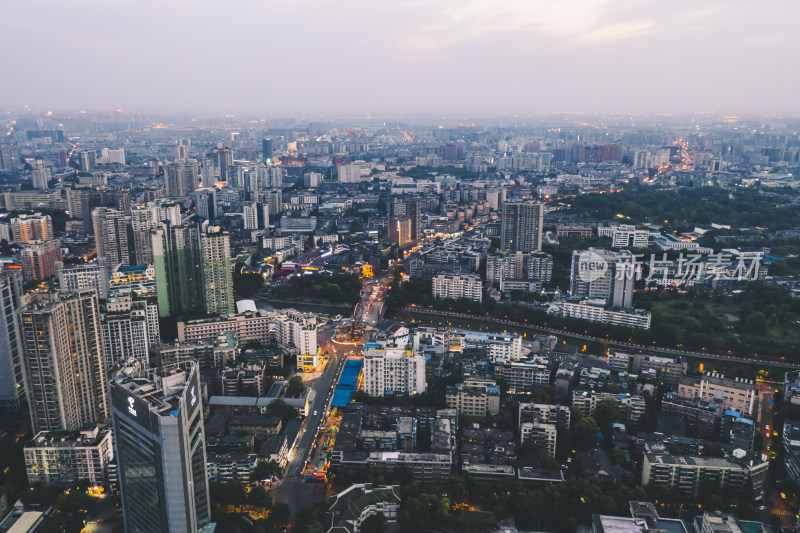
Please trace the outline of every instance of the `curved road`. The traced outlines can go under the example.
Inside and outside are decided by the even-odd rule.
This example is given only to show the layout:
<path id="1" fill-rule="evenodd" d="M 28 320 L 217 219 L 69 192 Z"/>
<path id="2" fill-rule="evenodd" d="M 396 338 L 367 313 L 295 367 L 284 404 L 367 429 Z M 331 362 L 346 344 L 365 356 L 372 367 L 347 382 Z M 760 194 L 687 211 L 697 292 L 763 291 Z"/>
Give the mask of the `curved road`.
<path id="1" fill-rule="evenodd" d="M 400 311 L 430 315 L 445 316 L 467 319 L 529 329 L 549 333 L 555 335 L 588 341 L 605 341 L 609 346 L 613 346 L 645 350 L 652 352 L 670 355 L 678 355 L 700 359 L 719 361 L 729 361 L 745 363 L 756 363 L 768 366 L 790 369 L 799 369 L 800 364 L 779 361 L 760 359 L 755 359 L 703 352 L 673 349 L 664 347 L 641 345 L 612 340 L 607 338 L 590 336 L 564 330 L 554 329 L 527 323 L 522 323 L 504 319 L 444 311 L 414 306 L 401 308 Z"/>

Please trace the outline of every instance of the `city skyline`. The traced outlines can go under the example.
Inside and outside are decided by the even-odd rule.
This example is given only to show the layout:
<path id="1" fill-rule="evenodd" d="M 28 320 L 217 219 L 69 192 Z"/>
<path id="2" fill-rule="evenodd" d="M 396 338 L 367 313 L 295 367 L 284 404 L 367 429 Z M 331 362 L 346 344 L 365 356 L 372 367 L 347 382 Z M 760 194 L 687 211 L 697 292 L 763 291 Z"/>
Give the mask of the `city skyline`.
<path id="1" fill-rule="evenodd" d="M 47 1 L 5 6 L 7 26 L 0 43 L 13 52 L 0 59 L 4 72 L 14 73 L 0 102 L 3 108 L 104 109 L 198 113 L 431 113 L 520 114 L 544 111 L 626 112 L 718 112 L 722 114 L 799 113 L 793 90 L 800 75 L 788 69 L 779 50 L 796 48 L 800 37 L 789 25 L 800 13 L 798 4 L 780 3 L 774 11 L 762 10 L 749 3 L 712 1 L 699 6 L 685 1 L 662 4 L 621 0 L 582 0 L 565 5 L 545 2 L 506 2 L 501 5 L 483 1 L 394 2 L 386 5 L 356 1 L 342 7 L 311 1 L 283 5 L 244 2 L 227 9 L 208 2 L 174 1 L 124 6 L 87 0 L 67 5 Z M 66 57 L 56 61 L 55 50 L 66 50 Z M 26 75 L 34 65 L 38 75 Z"/>

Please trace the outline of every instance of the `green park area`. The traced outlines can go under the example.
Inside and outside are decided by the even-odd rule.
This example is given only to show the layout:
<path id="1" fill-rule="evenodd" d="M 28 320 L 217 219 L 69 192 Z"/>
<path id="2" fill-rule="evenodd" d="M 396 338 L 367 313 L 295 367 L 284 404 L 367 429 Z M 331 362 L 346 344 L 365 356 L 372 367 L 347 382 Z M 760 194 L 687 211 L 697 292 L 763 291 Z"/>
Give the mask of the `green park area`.
<path id="1" fill-rule="evenodd" d="M 677 346 L 723 353 L 729 352 L 743 355 L 759 354 L 772 359 L 784 358 L 791 360 L 800 345 L 800 325 L 797 321 L 797 305 L 784 288 L 760 283 L 751 283 L 740 294 L 694 297 L 690 294 L 640 301 L 640 306 L 649 309 L 652 313 L 653 333 L 667 346 Z"/>

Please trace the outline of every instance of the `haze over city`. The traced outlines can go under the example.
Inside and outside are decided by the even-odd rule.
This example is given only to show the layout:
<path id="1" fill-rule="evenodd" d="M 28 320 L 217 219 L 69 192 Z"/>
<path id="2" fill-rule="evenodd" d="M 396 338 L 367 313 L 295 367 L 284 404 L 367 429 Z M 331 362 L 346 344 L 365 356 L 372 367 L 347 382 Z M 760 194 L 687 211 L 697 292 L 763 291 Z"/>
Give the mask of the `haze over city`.
<path id="1" fill-rule="evenodd" d="M 445 0 L 381 2 L 358 0 L 343 2 L 297 1 L 293 2 L 150 0 L 139 2 L 105 2 L 89 0 L 59 1 L 4 2 L 0 65 L 5 79 L 0 95 L 0 108 L 98 111 L 106 108 L 151 112 L 312 114 L 348 113 L 519 114 L 549 111 L 756 114 L 792 114 L 800 111 L 796 95 L 800 74 L 787 55 L 800 46 L 800 35 L 793 26 L 800 17 L 800 3 L 773 1 L 757 4 L 737 0 L 681 1 L 576 0 L 568 2 L 513 0 L 502 2 Z"/>
<path id="2" fill-rule="evenodd" d="M 797 97 L 800 1 L 510 0 L 291 1 L 257 0 L 29 0 L 0 8 L 0 533 L 800 533 L 800 104 Z"/>

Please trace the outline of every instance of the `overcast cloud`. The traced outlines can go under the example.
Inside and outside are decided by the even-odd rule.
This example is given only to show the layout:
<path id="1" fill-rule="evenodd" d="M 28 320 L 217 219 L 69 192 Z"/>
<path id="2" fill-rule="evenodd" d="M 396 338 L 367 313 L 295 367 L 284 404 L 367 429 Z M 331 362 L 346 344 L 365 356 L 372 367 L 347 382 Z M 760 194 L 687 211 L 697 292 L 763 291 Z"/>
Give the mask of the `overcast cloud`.
<path id="1" fill-rule="evenodd" d="M 283 114 L 331 112 L 354 113 L 407 112 L 524 113 L 544 111 L 646 112 L 797 113 L 800 109 L 800 30 L 800 3 L 796 0 L 675 0 L 668 2 L 653 0 L 287 0 L 97 0 L 8 0 L 0 8 L 0 108 L 26 105 L 59 109 L 219 112 Z"/>

